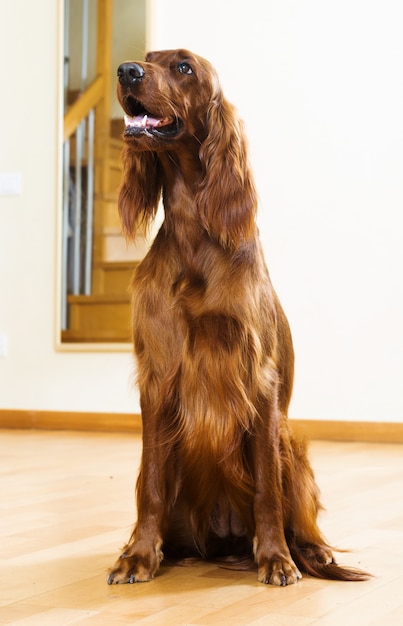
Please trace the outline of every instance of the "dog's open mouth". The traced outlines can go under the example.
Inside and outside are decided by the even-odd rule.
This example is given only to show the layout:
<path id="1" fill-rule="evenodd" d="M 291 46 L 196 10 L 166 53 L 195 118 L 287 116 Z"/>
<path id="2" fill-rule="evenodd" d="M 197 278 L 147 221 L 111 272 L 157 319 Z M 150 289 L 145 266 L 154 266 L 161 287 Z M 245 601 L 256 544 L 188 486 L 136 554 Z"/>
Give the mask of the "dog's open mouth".
<path id="1" fill-rule="evenodd" d="M 179 133 L 181 126 L 181 121 L 173 116 L 159 116 L 146 110 L 144 106 L 132 96 L 125 101 L 125 113 L 124 118 L 125 126 L 124 137 L 137 136 L 144 133 L 150 136 L 171 137 Z"/>

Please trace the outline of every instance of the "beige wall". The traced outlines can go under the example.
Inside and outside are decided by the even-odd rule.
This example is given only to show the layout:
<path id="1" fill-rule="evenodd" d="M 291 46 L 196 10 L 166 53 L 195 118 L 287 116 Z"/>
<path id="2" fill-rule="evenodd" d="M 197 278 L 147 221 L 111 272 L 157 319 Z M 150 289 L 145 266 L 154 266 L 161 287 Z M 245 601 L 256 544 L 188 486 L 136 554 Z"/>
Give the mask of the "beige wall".
<path id="1" fill-rule="evenodd" d="M 293 328 L 297 358 L 297 371 L 292 416 L 301 418 L 403 421 L 403 395 L 400 387 L 403 368 L 403 313 L 401 213 L 403 208 L 402 117 L 403 104 L 401 64 L 403 45 L 400 33 L 403 11 L 399 0 L 339 0 L 335 2 L 279 0 L 268 1 L 210 0 L 185 4 L 180 0 L 152 0 L 155 9 L 150 48 L 187 47 L 209 58 L 218 68 L 228 97 L 238 106 L 247 126 L 261 200 L 260 227 L 271 274 Z M 24 192 L 17 198 L 0 198 L 0 333 L 8 334 L 9 355 L 0 359 L 0 408 L 19 408 L 122 412 L 139 409 L 136 393 L 131 390 L 132 367 L 130 353 L 59 353 L 55 348 L 55 242 L 58 189 L 57 173 L 59 49 L 58 3 L 54 0 L 0 0 L 0 171 L 22 171 Z"/>
<path id="2" fill-rule="evenodd" d="M 132 365 L 130 353 L 61 353 L 55 349 L 56 297 L 56 244 L 57 214 L 59 209 L 58 168 L 60 122 L 58 96 L 59 67 L 61 39 L 59 32 L 59 3 L 54 0 L 39 0 L 35 3 L 24 0 L 0 0 L 0 84 L 1 88 L 0 111 L 0 171 L 21 171 L 23 178 L 23 194 L 18 197 L 0 197 L 0 333 L 7 333 L 9 345 L 8 356 L 0 359 L 0 408 L 29 408 L 34 409 L 123 412 L 139 409 L 131 383 Z"/>

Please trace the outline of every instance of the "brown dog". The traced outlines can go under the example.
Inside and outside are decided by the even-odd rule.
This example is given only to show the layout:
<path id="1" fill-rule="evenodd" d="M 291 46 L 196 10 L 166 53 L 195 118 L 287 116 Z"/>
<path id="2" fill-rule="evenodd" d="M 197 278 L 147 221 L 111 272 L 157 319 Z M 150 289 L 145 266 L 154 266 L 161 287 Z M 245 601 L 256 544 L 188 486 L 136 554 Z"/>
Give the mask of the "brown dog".
<path id="1" fill-rule="evenodd" d="M 216 73 L 207 61 L 183 49 L 148 53 L 145 62 L 123 63 L 118 70 L 118 98 L 125 112 L 124 180 L 120 194 L 119 206 L 124 231 L 129 238 L 154 218 L 162 191 L 165 220 L 147 256 L 138 267 L 133 278 L 133 330 L 143 422 L 143 456 L 137 487 L 138 520 L 129 542 L 109 575 L 109 583 L 147 581 L 154 578 L 164 554 L 176 558 L 198 555 L 207 559 L 255 560 L 259 581 L 282 586 L 296 582 L 301 576 L 300 569 L 315 576 L 344 580 L 363 580 L 367 574 L 335 565 L 331 550 L 318 529 L 316 518 L 320 507 L 318 492 L 304 446 L 293 438 L 286 419 L 293 381 L 293 349 L 289 326 L 269 278 L 255 224 L 257 197 L 249 165 L 243 126 L 233 106 L 224 99 Z"/>

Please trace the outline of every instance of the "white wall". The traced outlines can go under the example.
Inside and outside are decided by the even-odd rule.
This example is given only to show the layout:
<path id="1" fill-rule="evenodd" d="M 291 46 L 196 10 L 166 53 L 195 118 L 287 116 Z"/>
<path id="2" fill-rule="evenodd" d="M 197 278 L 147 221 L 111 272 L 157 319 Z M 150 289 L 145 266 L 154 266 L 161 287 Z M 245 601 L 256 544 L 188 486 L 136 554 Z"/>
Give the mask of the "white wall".
<path id="1" fill-rule="evenodd" d="M 192 14 L 190 2 L 184 12 L 181 0 L 154 0 L 156 23 L 153 47 L 186 47 L 209 58 L 219 70 L 227 96 L 236 104 L 246 123 L 261 201 L 260 225 L 266 256 L 273 280 L 292 325 L 297 358 L 296 383 L 291 413 L 294 417 L 386 421 L 403 421 L 403 331 L 403 282 L 400 275 L 403 264 L 401 217 L 403 209 L 403 40 L 401 33 L 403 6 L 399 0 L 249 0 L 207 0 Z"/>
<path id="2" fill-rule="evenodd" d="M 261 201 L 259 224 L 271 275 L 292 325 L 297 356 L 296 384 L 291 413 L 292 417 L 403 422 L 403 395 L 400 381 L 403 370 L 403 289 L 400 274 L 403 263 L 400 217 L 403 208 L 402 39 L 400 34 L 403 12 L 400 0 L 265 0 L 207 0 L 184 4 L 182 0 L 155 0 L 151 48 L 187 47 L 209 58 L 219 71 L 228 98 L 236 104 L 246 122 Z M 0 88 L 0 171 L 21 170 L 25 184 L 21 198 L 0 198 L 0 332 L 9 335 L 9 356 L 0 360 L 0 408 L 120 411 L 138 410 L 137 397 L 131 390 L 131 359 L 129 354 L 66 354 L 55 351 L 55 250 L 57 126 L 58 37 L 55 1 L 0 0 Z"/>

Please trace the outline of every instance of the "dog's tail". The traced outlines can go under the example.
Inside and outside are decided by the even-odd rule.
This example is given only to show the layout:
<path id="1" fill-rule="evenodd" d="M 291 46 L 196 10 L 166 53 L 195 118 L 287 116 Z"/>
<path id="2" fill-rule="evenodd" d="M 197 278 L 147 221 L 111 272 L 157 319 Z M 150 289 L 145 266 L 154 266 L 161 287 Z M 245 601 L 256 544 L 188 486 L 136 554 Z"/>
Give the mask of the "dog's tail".
<path id="1" fill-rule="evenodd" d="M 303 572 L 311 576 L 322 579 L 345 581 L 365 581 L 371 578 L 371 574 L 361 569 L 352 567 L 339 565 L 332 557 L 332 562 L 326 563 L 320 561 L 310 549 L 302 549 L 295 544 L 289 545 L 291 555 L 298 568 Z"/>

